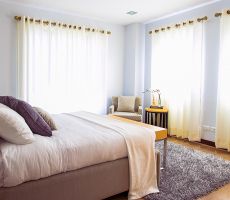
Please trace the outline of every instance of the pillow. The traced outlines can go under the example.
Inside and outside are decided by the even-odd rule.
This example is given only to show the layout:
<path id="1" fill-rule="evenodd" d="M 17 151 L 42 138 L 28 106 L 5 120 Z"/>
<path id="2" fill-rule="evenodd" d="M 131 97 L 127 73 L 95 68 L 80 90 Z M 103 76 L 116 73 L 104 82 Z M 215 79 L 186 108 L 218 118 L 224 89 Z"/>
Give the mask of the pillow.
<path id="1" fill-rule="evenodd" d="M 42 136 L 52 136 L 52 132 L 49 126 L 43 119 L 32 107 L 32 106 L 25 102 L 17 99 L 13 97 L 7 96 L 0 96 L 0 103 L 4 104 L 12 109 L 22 116 L 26 122 L 28 126 L 29 126 L 33 133 L 38 134 Z"/>
<path id="2" fill-rule="evenodd" d="M 9 142 L 16 144 L 20 144 L 20 145 L 24 144 L 28 144 L 33 142 L 34 141 L 34 137 L 32 132 L 28 126 L 25 121 L 18 113 L 6 106 L 2 104 L 0 104 L 0 137 L 4 139 Z"/>
<path id="3" fill-rule="evenodd" d="M 41 108 L 37 107 L 33 107 L 39 114 L 49 126 L 51 129 L 52 130 L 57 130 L 57 127 L 55 123 L 50 114 Z"/>
<path id="4" fill-rule="evenodd" d="M 135 101 L 135 97 L 133 96 L 121 96 L 119 97 L 118 98 L 118 106 L 117 111 L 120 112 L 134 112 Z"/>

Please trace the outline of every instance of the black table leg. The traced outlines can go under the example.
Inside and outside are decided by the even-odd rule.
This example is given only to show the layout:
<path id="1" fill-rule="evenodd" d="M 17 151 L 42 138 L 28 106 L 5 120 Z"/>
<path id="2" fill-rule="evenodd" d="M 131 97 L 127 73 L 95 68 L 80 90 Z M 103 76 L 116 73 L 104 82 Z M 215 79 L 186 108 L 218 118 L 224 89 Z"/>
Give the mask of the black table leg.
<path id="1" fill-rule="evenodd" d="M 149 123 L 149 113 L 147 111 L 147 123 Z"/>
<path id="2" fill-rule="evenodd" d="M 155 126 L 157 126 L 157 121 L 158 113 L 155 113 Z"/>
<path id="3" fill-rule="evenodd" d="M 168 130 L 168 113 L 166 113 L 166 127 Z"/>
<path id="4" fill-rule="evenodd" d="M 160 127 L 163 127 L 164 120 L 163 122 L 164 117 L 162 116 L 164 116 L 163 113 L 160 113 Z"/>
<path id="5" fill-rule="evenodd" d="M 153 125 L 153 113 L 152 112 L 150 113 L 151 119 L 151 123 L 149 124 Z"/>

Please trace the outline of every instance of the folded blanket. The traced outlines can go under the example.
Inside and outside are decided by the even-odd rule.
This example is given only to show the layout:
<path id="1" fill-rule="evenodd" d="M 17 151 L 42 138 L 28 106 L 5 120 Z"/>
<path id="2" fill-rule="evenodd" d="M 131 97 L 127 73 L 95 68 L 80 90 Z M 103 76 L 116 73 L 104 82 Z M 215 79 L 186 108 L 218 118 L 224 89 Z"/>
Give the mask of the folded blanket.
<path id="1" fill-rule="evenodd" d="M 130 178 L 129 199 L 138 199 L 143 197 L 151 193 L 159 192 L 157 185 L 156 165 L 154 148 L 155 138 L 155 134 L 153 130 L 133 124 L 126 123 L 121 121 L 85 112 L 79 112 L 81 113 L 74 114 L 74 116 L 88 121 L 95 124 L 99 125 L 112 130 L 123 136 L 127 145 L 129 164 Z"/>

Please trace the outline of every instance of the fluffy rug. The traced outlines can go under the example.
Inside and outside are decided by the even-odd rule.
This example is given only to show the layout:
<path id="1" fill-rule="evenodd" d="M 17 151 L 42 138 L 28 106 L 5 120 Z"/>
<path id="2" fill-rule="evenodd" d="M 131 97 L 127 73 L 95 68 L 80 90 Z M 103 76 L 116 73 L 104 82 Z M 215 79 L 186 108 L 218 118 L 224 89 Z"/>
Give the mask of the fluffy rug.
<path id="1" fill-rule="evenodd" d="M 209 154 L 203 153 L 199 151 L 184 147 L 180 145 L 168 142 L 168 147 L 167 166 L 166 170 L 161 170 L 160 187 L 160 193 L 156 194 L 152 194 L 145 197 L 145 200 L 193 200 L 208 194 L 209 193 L 230 182 L 230 162 L 221 159 L 215 156 Z M 156 143 L 156 148 L 162 151 L 163 147 L 162 141 L 161 143 Z"/>

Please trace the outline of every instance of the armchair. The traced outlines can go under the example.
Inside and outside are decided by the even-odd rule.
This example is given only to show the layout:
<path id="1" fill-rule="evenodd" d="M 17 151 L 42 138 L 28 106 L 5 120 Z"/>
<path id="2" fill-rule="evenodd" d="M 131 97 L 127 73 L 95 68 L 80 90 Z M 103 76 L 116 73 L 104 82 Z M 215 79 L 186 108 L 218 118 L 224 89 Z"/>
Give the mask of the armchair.
<path id="1" fill-rule="evenodd" d="M 113 96 L 112 99 L 112 104 L 109 108 L 109 114 L 117 116 L 141 122 L 142 120 L 142 112 L 143 114 L 142 105 L 142 101 L 140 97 L 135 97 L 135 99 L 134 112 L 123 112 L 117 111 L 118 105 L 118 96 Z"/>

